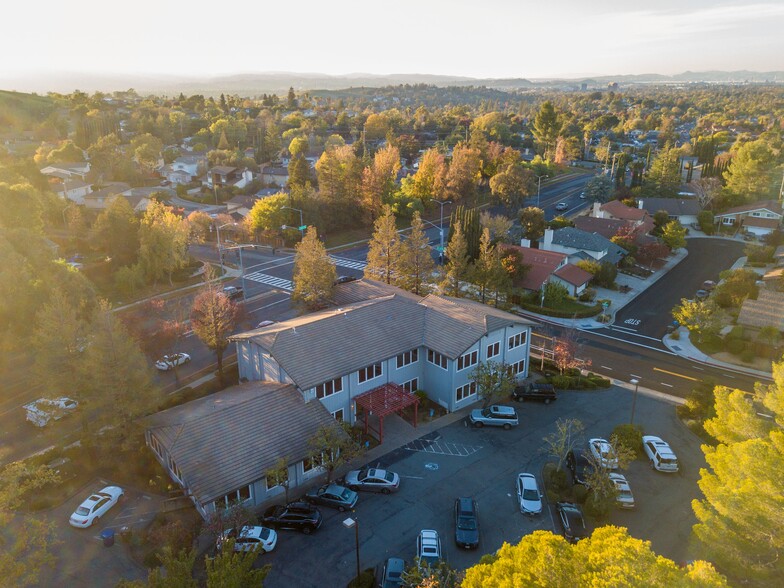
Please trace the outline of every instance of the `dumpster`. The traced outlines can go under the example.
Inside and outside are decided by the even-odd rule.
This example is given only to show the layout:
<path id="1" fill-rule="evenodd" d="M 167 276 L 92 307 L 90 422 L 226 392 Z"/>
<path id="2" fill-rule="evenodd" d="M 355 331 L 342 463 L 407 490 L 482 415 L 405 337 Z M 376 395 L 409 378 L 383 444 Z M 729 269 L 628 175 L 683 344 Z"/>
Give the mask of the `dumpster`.
<path id="1" fill-rule="evenodd" d="M 115 533 L 114 529 L 108 528 L 99 533 L 105 547 L 109 547 L 113 546 L 115 539 Z"/>

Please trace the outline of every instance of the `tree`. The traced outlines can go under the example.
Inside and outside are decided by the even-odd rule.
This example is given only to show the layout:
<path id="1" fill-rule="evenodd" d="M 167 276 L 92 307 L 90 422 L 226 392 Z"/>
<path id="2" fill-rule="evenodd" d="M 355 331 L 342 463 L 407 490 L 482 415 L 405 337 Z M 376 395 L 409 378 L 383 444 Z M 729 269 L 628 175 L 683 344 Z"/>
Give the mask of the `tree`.
<path id="1" fill-rule="evenodd" d="M 265 471 L 266 484 L 268 489 L 279 485 L 283 487 L 285 494 L 285 500 L 287 504 L 289 501 L 289 489 L 290 483 L 288 467 L 289 458 L 282 456 L 277 459 L 274 465 Z"/>
<path id="2" fill-rule="evenodd" d="M 459 585 L 460 575 L 449 563 L 442 559 L 434 564 L 415 558 L 414 563 L 401 574 L 401 588 L 455 588 Z"/>
<path id="3" fill-rule="evenodd" d="M 307 308 L 313 310 L 325 306 L 332 297 L 337 276 L 335 265 L 331 262 L 324 245 L 319 239 L 315 227 L 310 226 L 301 242 L 297 244 L 294 263 L 293 280 L 294 289 L 292 295 L 292 300 L 302 304 Z"/>
<path id="4" fill-rule="evenodd" d="M 413 217 L 410 234 L 400 245 L 398 265 L 398 270 L 394 277 L 395 285 L 410 291 L 417 295 L 423 295 L 427 293 L 428 285 L 432 280 L 435 264 L 432 257 L 432 251 L 429 238 L 425 232 L 424 224 L 418 212 Z"/>
<path id="5" fill-rule="evenodd" d="M 547 531 L 538 530 L 524 536 L 517 545 L 504 544 L 495 554 L 466 570 L 462 588 L 475 588 L 523 586 L 587 586 L 608 588 L 614 585 L 698 588 L 728 588 L 727 582 L 708 562 L 696 561 L 683 568 L 672 561 L 654 553 L 649 542 L 631 537 L 624 527 L 605 526 L 595 530 L 590 537 L 573 545 L 568 543 L 564 538 Z"/>
<path id="6" fill-rule="evenodd" d="M 207 281 L 202 289 L 195 297 L 191 311 L 191 324 L 194 334 L 209 348 L 215 351 L 220 385 L 223 386 L 223 354 L 229 343 L 228 337 L 234 330 L 238 309 L 225 293 L 219 290 L 219 284 L 207 274 Z"/>
<path id="7" fill-rule="evenodd" d="M 687 185 L 694 192 L 701 208 L 705 211 L 711 207 L 714 201 L 719 195 L 722 188 L 721 181 L 717 178 L 703 178 Z"/>
<path id="8" fill-rule="evenodd" d="M 288 194 L 282 192 L 257 200 L 254 204 L 245 220 L 246 226 L 249 232 L 256 234 L 263 232 L 278 232 L 287 219 L 286 213 L 283 207 L 289 205 L 289 198 Z"/>
<path id="9" fill-rule="evenodd" d="M 367 263 L 364 272 L 365 277 L 391 284 L 399 273 L 399 265 L 402 252 L 401 238 L 397 231 L 395 217 L 390 206 L 385 205 L 381 214 L 374 223 L 374 231 L 368 246 Z"/>
<path id="10" fill-rule="evenodd" d="M 565 419 L 558 419 L 555 424 L 557 429 L 542 439 L 545 445 L 543 449 L 546 454 L 557 460 L 557 469 L 562 470 L 569 452 L 576 448 L 582 441 L 582 435 L 584 431 L 584 426 L 580 420 L 571 418 Z"/>
<path id="11" fill-rule="evenodd" d="M 110 256 L 115 267 L 129 265 L 135 262 L 139 251 L 139 230 L 140 224 L 128 200 L 118 195 L 110 203 L 98 216 L 93 225 L 90 235 L 90 239 L 94 247 Z"/>
<path id="12" fill-rule="evenodd" d="M 151 568 L 148 572 L 147 582 L 122 580 L 118 583 L 116 588 L 198 588 L 198 583 L 193 577 L 193 569 L 197 554 L 194 549 L 183 549 L 176 552 L 168 545 L 156 553 L 161 563 L 160 567 Z"/>
<path id="13" fill-rule="evenodd" d="M 672 220 L 663 227 L 661 238 L 664 244 L 672 251 L 676 251 L 681 248 L 686 246 L 686 239 L 685 241 L 686 229 L 676 220 Z"/>
<path id="14" fill-rule="evenodd" d="M 416 173 L 403 179 L 400 189 L 409 197 L 418 199 L 425 205 L 429 204 L 431 200 L 444 201 L 446 197 L 446 182 L 447 168 L 444 157 L 437 149 L 431 148 L 423 154 Z"/>
<path id="15" fill-rule="evenodd" d="M 329 425 L 321 426 L 315 434 L 308 440 L 309 452 L 309 458 L 312 463 L 320 465 L 326 472 L 328 484 L 331 480 L 335 470 L 349 463 L 363 453 L 363 447 L 351 437 L 350 426 L 346 421 Z"/>
<path id="16" fill-rule="evenodd" d="M 728 270 L 721 272 L 720 277 L 721 281 L 716 287 L 714 291 L 713 298 L 717 305 L 724 308 L 731 307 L 739 307 L 747 297 L 754 299 L 758 296 L 759 289 L 756 283 L 758 279 L 758 274 L 750 269 L 743 268 L 734 270 Z"/>
<path id="17" fill-rule="evenodd" d="M 490 186 L 492 194 L 498 198 L 503 204 L 514 209 L 518 208 L 526 198 L 530 196 L 535 192 L 536 186 L 533 172 L 525 168 L 519 164 L 515 164 L 507 167 L 502 171 L 493 176 L 490 180 Z"/>
<path id="18" fill-rule="evenodd" d="M 539 152 L 545 160 L 550 160 L 553 158 L 556 141 L 562 127 L 561 121 L 552 103 L 548 100 L 543 103 L 535 117 L 532 132 L 537 143 Z"/>
<path id="19" fill-rule="evenodd" d="M 490 235 L 493 243 L 506 243 L 511 242 L 510 232 L 513 226 L 513 221 L 502 215 L 495 215 L 483 211 L 480 215 L 480 225 L 483 229 L 486 228 L 490 231 Z"/>
<path id="20" fill-rule="evenodd" d="M 776 197 L 781 177 L 781 168 L 776 166 L 781 160 L 767 142 L 762 139 L 745 143 L 737 149 L 727 170 L 723 175 L 725 182 L 725 190 L 730 196 L 730 205 L 736 205 L 748 202 L 752 202 Z"/>
<path id="21" fill-rule="evenodd" d="M 170 285 L 172 285 L 172 274 L 186 265 L 188 261 L 188 245 L 190 232 L 187 222 L 173 212 L 171 208 L 159 202 L 152 200 L 149 205 L 142 219 L 139 234 L 140 245 L 139 254 L 139 260 L 148 278 L 156 282 L 163 276 L 167 276 Z"/>
<path id="22" fill-rule="evenodd" d="M 528 207 L 520 210 L 519 218 L 522 229 L 523 238 L 533 241 L 537 241 L 543 237 L 547 224 L 543 210 L 536 207 Z"/>
<path id="23" fill-rule="evenodd" d="M 708 301 L 681 299 L 681 304 L 673 308 L 672 315 L 679 324 L 685 327 L 696 336 L 698 341 L 702 341 L 706 335 L 716 333 L 719 327 L 719 320 L 716 307 L 713 302 Z"/>
<path id="24" fill-rule="evenodd" d="M 214 558 L 206 558 L 207 588 L 245 588 L 250 587 L 263 588 L 263 582 L 272 567 L 268 564 L 259 569 L 253 568 L 259 554 L 256 549 L 249 551 L 234 551 L 234 540 L 229 540 Z"/>
<path id="25" fill-rule="evenodd" d="M 677 196 L 679 186 L 682 182 L 680 167 L 680 156 L 677 150 L 666 146 L 657 156 L 652 163 L 647 175 L 646 183 L 642 186 L 644 195 L 652 197 L 662 197 L 673 198 Z"/>
<path id="26" fill-rule="evenodd" d="M 471 381 L 475 382 L 478 396 L 483 402 L 483 408 L 503 398 L 510 396 L 516 385 L 516 378 L 511 372 L 508 366 L 499 362 L 488 361 L 484 362 L 480 362 L 471 374 Z"/>
<path id="27" fill-rule="evenodd" d="M 134 158 L 143 170 L 148 173 L 152 173 L 158 165 L 162 157 L 163 144 L 160 139 L 148 133 L 135 136 L 131 141 L 131 149 Z"/>
<path id="28" fill-rule="evenodd" d="M 453 209 L 450 220 L 450 228 L 449 239 L 451 239 L 454 233 L 454 228 L 458 221 L 461 226 L 466 243 L 469 259 L 473 261 L 478 257 L 481 233 L 482 232 L 478 208 L 469 208 L 462 205 L 458 205 Z"/>
<path id="29" fill-rule="evenodd" d="M 460 297 L 462 294 L 462 284 L 468 280 L 471 268 L 466 241 L 462 229 L 461 223 L 458 221 L 453 225 L 454 231 L 445 252 L 447 262 L 442 271 L 442 280 L 440 284 L 440 289 L 446 294 L 455 297 Z"/>
<path id="30" fill-rule="evenodd" d="M 553 281 L 548 281 L 542 286 L 543 294 L 543 304 L 550 308 L 554 308 L 560 305 L 569 295 L 568 289 L 561 283 Z"/>
<path id="31" fill-rule="evenodd" d="M 381 214 L 383 205 L 389 201 L 395 189 L 397 176 L 401 166 L 399 150 L 390 144 L 375 153 L 373 164 L 363 170 L 362 181 L 363 207 L 368 217 L 372 221 Z"/>
<path id="32" fill-rule="evenodd" d="M 460 142 L 453 150 L 452 160 L 446 175 L 446 186 L 449 197 L 454 201 L 473 196 L 480 177 L 480 171 L 481 163 L 479 150 L 470 147 Z"/>
<path id="33" fill-rule="evenodd" d="M 601 175 L 593 177 L 585 184 L 584 192 L 587 200 L 591 202 L 597 202 L 604 203 L 609 201 L 612 194 L 613 188 L 612 181 L 606 175 Z"/>
<path id="34" fill-rule="evenodd" d="M 718 446 L 702 445 L 708 467 L 701 470 L 698 484 L 705 498 L 691 502 L 698 521 L 693 531 L 720 566 L 740 583 L 752 583 L 759 586 L 776 585 L 784 572 L 784 563 L 780 557 L 784 544 L 784 532 L 780 523 L 784 510 L 781 497 L 781 488 L 784 478 L 784 362 L 773 363 L 773 384 L 766 386 L 758 383 L 752 403 L 744 391 L 719 386 L 715 390 L 717 416 L 704 422 L 705 430 L 717 439 Z M 759 406 L 772 416 L 771 420 L 758 418 Z"/>
<path id="35" fill-rule="evenodd" d="M 666 258 L 670 252 L 669 247 L 657 241 L 656 242 L 648 243 L 640 246 L 637 251 L 636 258 L 640 263 L 648 265 L 650 269 L 655 261 Z"/>
<path id="36" fill-rule="evenodd" d="M 479 255 L 475 263 L 473 275 L 473 283 L 479 286 L 482 304 L 485 302 L 486 293 L 492 288 L 494 282 L 498 280 L 499 269 L 504 270 L 500 266 L 500 256 L 491 242 L 490 233 L 489 229 L 485 228 L 482 232 Z"/>
<path id="37" fill-rule="evenodd" d="M 561 375 L 567 370 L 578 368 L 590 365 L 590 361 L 578 358 L 578 353 L 580 353 L 580 345 L 577 333 L 574 329 L 569 329 L 563 336 L 555 339 L 553 349 L 553 360 Z"/>

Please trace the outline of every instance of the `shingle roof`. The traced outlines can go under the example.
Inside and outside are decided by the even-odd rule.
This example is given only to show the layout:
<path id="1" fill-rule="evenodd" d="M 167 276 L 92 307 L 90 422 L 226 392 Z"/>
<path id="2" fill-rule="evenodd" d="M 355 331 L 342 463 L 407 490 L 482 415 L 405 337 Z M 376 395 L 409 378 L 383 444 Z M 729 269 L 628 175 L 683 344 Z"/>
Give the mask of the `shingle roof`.
<path id="1" fill-rule="evenodd" d="M 757 300 L 746 299 L 742 305 L 737 320 L 738 324 L 760 328 L 767 326 L 773 326 L 780 331 L 784 331 L 784 293 L 770 290 L 760 289 Z"/>
<path id="2" fill-rule="evenodd" d="M 224 166 L 214 166 L 209 171 L 210 174 L 229 175 L 237 169 L 236 167 Z"/>
<path id="3" fill-rule="evenodd" d="M 619 219 L 599 218 L 584 216 L 580 216 L 574 219 L 575 228 L 585 231 L 599 234 L 609 239 L 616 235 L 619 230 L 629 225 L 628 221 Z"/>
<path id="4" fill-rule="evenodd" d="M 638 221 L 643 219 L 647 215 L 647 211 L 642 209 L 630 207 L 618 200 L 613 200 L 602 205 L 600 209 L 610 214 L 617 219 Z"/>
<path id="5" fill-rule="evenodd" d="M 736 214 L 757 211 L 761 211 L 765 210 L 782 216 L 782 206 L 778 201 L 772 200 L 767 200 L 747 204 L 731 208 L 719 214 L 716 214 L 715 217 L 719 217 L 732 216 Z"/>
<path id="6" fill-rule="evenodd" d="M 234 341 L 250 340 L 271 354 L 299 388 L 304 390 L 334 378 L 423 345 L 452 359 L 460 355 L 483 335 L 506 323 L 532 325 L 531 321 L 479 303 L 432 295 L 422 299 L 408 293 L 399 292 L 296 318 L 254 331 L 233 335 L 230 339 Z M 318 350 L 318 360 L 314 362 L 314 350 Z"/>
<path id="7" fill-rule="evenodd" d="M 567 264 L 560 268 L 553 273 L 561 279 L 575 286 L 581 286 L 589 282 L 592 277 L 592 274 L 573 264 Z"/>
<path id="8" fill-rule="evenodd" d="M 641 201 L 644 209 L 653 215 L 660 210 L 665 210 L 668 214 L 673 216 L 696 215 L 702 210 L 698 201 L 694 199 L 666 198 L 646 198 Z"/>
<path id="9" fill-rule="evenodd" d="M 248 382 L 147 417 L 144 423 L 172 457 L 185 478 L 185 482 L 199 502 L 204 504 L 264 477 L 264 472 L 273 467 L 280 457 L 285 457 L 292 463 L 302 459 L 308 455 L 308 441 L 321 426 L 335 425 L 335 420 L 320 401 L 305 402 L 300 392 L 290 385 L 270 382 Z"/>
<path id="10" fill-rule="evenodd" d="M 600 261 L 606 260 L 617 264 L 626 254 L 625 250 L 608 239 L 596 233 L 592 233 L 571 227 L 564 227 L 553 232 L 552 243 L 581 251 L 588 251 L 601 252 L 606 250 L 607 254 Z"/>
<path id="11" fill-rule="evenodd" d="M 569 256 L 563 253 L 525 247 L 504 245 L 503 250 L 513 250 L 519 253 L 522 257 L 523 264 L 529 266 L 529 268 L 524 277 L 520 282 L 520 287 L 530 290 L 539 290 L 542 286 L 549 278 L 557 267 Z"/>

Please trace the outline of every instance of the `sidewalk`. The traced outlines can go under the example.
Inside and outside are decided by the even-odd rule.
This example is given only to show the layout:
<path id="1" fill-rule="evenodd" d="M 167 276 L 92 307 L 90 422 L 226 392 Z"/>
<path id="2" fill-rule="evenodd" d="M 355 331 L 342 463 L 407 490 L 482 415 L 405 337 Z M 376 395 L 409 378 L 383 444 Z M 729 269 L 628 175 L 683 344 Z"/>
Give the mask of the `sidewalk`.
<path id="1" fill-rule="evenodd" d="M 669 350 L 678 355 L 696 362 L 726 369 L 732 371 L 767 380 L 772 380 L 772 373 L 717 360 L 702 352 L 691 342 L 688 329 L 684 327 L 680 327 L 677 331 L 679 334 L 679 339 L 673 339 L 671 335 L 666 335 L 663 339 L 664 344 Z"/>

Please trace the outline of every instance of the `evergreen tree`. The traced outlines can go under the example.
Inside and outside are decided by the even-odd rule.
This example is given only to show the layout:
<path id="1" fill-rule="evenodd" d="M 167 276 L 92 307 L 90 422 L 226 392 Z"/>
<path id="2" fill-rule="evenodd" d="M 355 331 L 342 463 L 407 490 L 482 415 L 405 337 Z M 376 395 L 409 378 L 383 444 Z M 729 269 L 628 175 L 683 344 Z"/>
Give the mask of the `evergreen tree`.
<path id="1" fill-rule="evenodd" d="M 652 197 L 662 197 L 673 198 L 677 196 L 679 186 L 682 182 L 680 170 L 680 158 L 677 150 L 668 147 L 659 153 L 651 165 L 645 182 L 643 185 L 643 192 L 645 196 Z"/>
<path id="2" fill-rule="evenodd" d="M 294 265 L 293 280 L 294 290 L 292 294 L 292 300 L 301 303 L 307 308 L 313 310 L 323 307 L 331 300 L 337 275 L 335 266 L 330 260 L 324 245 L 319 239 L 315 227 L 310 226 L 301 242 L 297 244 Z"/>
<path id="3" fill-rule="evenodd" d="M 473 282 L 479 287 L 480 291 L 481 300 L 484 304 L 487 293 L 492 287 L 495 280 L 497 280 L 497 262 L 499 259 L 496 253 L 496 247 L 492 245 L 489 229 L 485 228 L 481 234 L 479 254 L 475 264 L 473 275 Z"/>
<path id="4" fill-rule="evenodd" d="M 540 153 L 545 160 L 549 160 L 553 159 L 556 140 L 562 128 L 562 124 L 558 115 L 552 103 L 548 100 L 542 104 L 539 111 L 535 117 L 532 131 L 539 148 Z"/>
<path id="5" fill-rule="evenodd" d="M 443 294 L 455 297 L 461 297 L 464 283 L 468 281 L 471 270 L 471 265 L 467 245 L 460 221 L 457 221 L 454 226 L 454 230 L 445 253 L 448 262 L 443 267 L 440 288 Z"/>
<path id="6" fill-rule="evenodd" d="M 367 264 L 364 271 L 365 277 L 391 284 L 398 279 L 400 272 L 400 263 L 403 249 L 400 244 L 401 238 L 397 231 L 394 213 L 389 205 L 385 205 L 382 210 L 382 214 L 376 220 L 374 224 L 374 232 L 368 245 Z"/>
<path id="7" fill-rule="evenodd" d="M 477 258 L 479 254 L 479 245 L 482 231 L 480 215 L 477 209 L 469 209 L 462 205 L 458 205 L 453 211 L 450 222 L 450 227 L 449 240 L 451 240 L 455 230 L 455 224 L 459 222 L 462 228 L 467 247 L 467 251 L 470 259 L 473 260 Z"/>
<path id="8" fill-rule="evenodd" d="M 419 213 L 415 212 L 412 220 L 411 231 L 408 238 L 402 244 L 399 262 L 399 270 L 395 275 L 395 284 L 418 295 L 424 295 L 428 293 L 428 284 L 432 279 L 435 266 L 432 256 L 432 251 L 429 238 L 425 232 L 425 228 Z"/>

